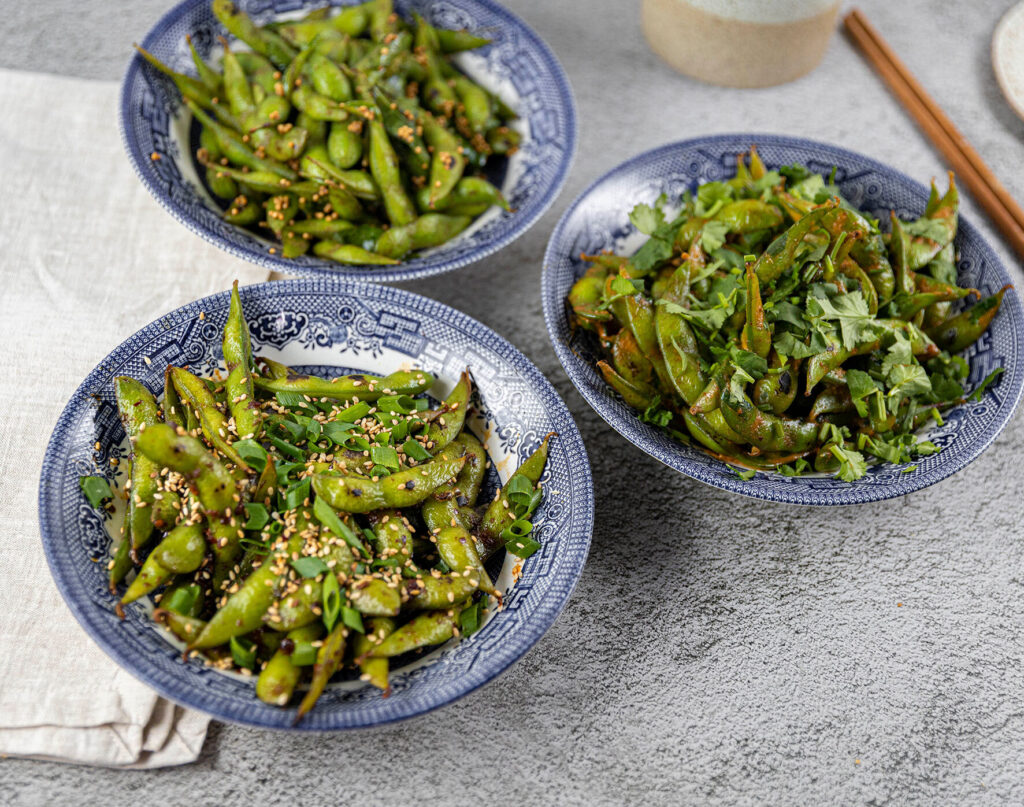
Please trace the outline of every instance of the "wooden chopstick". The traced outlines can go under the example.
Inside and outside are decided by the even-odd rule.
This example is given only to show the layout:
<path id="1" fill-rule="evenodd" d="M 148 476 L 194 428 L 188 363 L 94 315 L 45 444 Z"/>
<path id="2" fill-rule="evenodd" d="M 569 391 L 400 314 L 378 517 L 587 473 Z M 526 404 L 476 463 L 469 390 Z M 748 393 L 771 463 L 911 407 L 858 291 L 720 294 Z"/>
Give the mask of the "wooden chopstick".
<path id="1" fill-rule="evenodd" d="M 1024 256 L 1024 212 L 948 117 L 928 94 L 859 10 L 855 9 L 843 19 L 847 33 L 922 129 L 953 167 L 959 178 L 989 215 L 1002 234 L 1020 255 Z"/>

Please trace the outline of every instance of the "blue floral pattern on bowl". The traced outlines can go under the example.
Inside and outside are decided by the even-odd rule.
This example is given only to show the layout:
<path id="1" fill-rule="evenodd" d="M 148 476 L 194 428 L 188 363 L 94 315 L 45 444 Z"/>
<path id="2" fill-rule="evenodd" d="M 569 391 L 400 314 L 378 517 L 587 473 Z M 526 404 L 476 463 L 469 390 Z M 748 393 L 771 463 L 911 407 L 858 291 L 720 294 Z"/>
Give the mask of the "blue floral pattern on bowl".
<path id="1" fill-rule="evenodd" d="M 638 155 L 605 174 L 579 196 L 561 218 L 549 242 L 544 261 L 542 291 L 546 323 L 555 351 L 572 382 L 598 414 L 629 441 L 670 467 L 710 485 L 757 498 L 808 505 L 842 505 L 881 500 L 908 494 L 944 479 L 974 460 L 996 437 L 1012 415 L 1024 389 L 1024 369 L 1020 362 L 1024 316 L 1018 294 L 1009 293 L 989 331 L 964 354 L 970 366 L 969 390 L 999 366 L 1005 371 L 977 402 L 968 402 L 944 414 L 944 423 L 927 434 L 943 450 L 909 465 L 874 464 L 863 478 L 852 483 L 821 475 L 793 478 L 761 471 L 745 481 L 728 465 L 644 422 L 603 380 L 594 367 L 599 356 L 593 335 L 571 327 L 565 295 L 586 267 L 578 255 L 606 250 L 631 251 L 642 241 L 627 217 L 635 203 L 651 203 L 663 192 L 672 200 L 701 183 L 733 177 L 738 156 L 754 144 L 769 169 L 800 162 L 827 176 L 835 168 L 835 181 L 851 203 L 887 223 L 890 209 L 905 219 L 922 215 L 929 194 L 925 187 L 902 173 L 855 152 L 805 139 L 763 134 L 725 134 L 676 142 Z M 1011 282 L 1004 267 L 973 225 L 962 216 L 956 241 L 960 283 L 989 295 Z"/>
<path id="2" fill-rule="evenodd" d="M 483 441 L 497 473 L 505 480 L 549 432 L 556 432 L 544 478 L 545 498 L 533 521 L 542 549 L 523 562 L 509 554 L 494 572 L 500 587 L 509 589 L 502 610 L 493 612 L 479 632 L 463 642 L 453 641 L 392 673 L 393 692 L 389 698 L 356 680 L 332 684 L 298 729 L 329 730 L 370 726 L 410 717 L 449 703 L 492 679 L 524 654 L 557 618 L 581 573 L 589 547 L 593 523 L 593 491 L 587 455 L 573 419 L 551 385 L 519 351 L 488 328 L 447 306 L 405 291 L 370 284 L 309 279 L 260 284 L 240 290 L 256 353 L 299 367 L 387 372 L 414 365 L 434 373 L 438 380 L 429 394 L 442 399 L 468 365 L 476 386 L 476 405 L 467 424 Z M 208 373 L 221 365 L 221 331 L 228 312 L 229 294 L 221 293 L 179 308 L 130 337 L 99 364 L 72 397 L 55 427 L 44 461 L 39 496 L 42 541 L 55 582 L 76 618 L 102 649 L 133 674 L 170 699 L 221 719 L 265 727 L 290 728 L 295 712 L 264 704 L 255 697 L 253 680 L 211 669 L 197 659 L 183 661 L 181 650 L 149 617 L 150 603 L 128 605 L 124 622 L 117 618 L 105 578 L 111 536 L 119 533 L 122 512 L 105 519 L 88 504 L 78 487 L 79 475 L 100 473 L 115 478 L 110 458 L 125 459 L 125 438 L 113 395 L 113 377 L 125 374 L 141 379 L 154 393 L 162 392 L 164 368 L 170 363 Z"/>
<path id="3" fill-rule="evenodd" d="M 453 241 L 394 266 L 366 267 L 346 266 L 309 255 L 290 260 L 269 252 L 274 243 L 222 219 L 221 209 L 199 178 L 190 141 L 190 118 L 174 85 L 136 55 L 129 64 L 122 86 L 120 116 L 123 143 L 139 177 L 158 201 L 187 228 L 230 253 L 271 269 L 292 275 L 327 275 L 379 282 L 395 282 L 442 273 L 473 263 L 509 244 L 531 227 L 556 198 L 568 174 L 577 141 L 575 104 L 566 75 L 547 45 L 522 20 L 490 0 L 395 0 L 395 11 L 409 18 L 415 10 L 437 26 L 474 31 L 492 39 L 488 46 L 457 56 L 460 67 L 486 88 L 498 93 L 521 114 L 515 125 L 523 137 L 522 147 L 508 161 L 502 176 L 494 176 L 514 211 L 489 210 Z M 209 0 L 186 0 L 170 10 L 145 37 L 141 46 L 178 71 L 195 74 L 185 38 L 188 34 L 200 55 L 219 57 L 217 37 L 226 33 L 212 13 Z M 323 0 L 238 0 L 238 5 L 261 24 L 283 14 L 291 18 L 324 4 Z"/>

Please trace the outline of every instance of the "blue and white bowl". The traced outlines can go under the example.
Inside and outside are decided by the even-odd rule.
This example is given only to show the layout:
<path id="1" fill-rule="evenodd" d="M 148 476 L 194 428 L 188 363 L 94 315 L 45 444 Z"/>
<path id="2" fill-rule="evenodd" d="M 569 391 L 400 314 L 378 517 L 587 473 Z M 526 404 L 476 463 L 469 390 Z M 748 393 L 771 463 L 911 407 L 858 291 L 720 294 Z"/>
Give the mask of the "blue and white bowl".
<path id="1" fill-rule="evenodd" d="M 704 182 L 733 177 L 737 158 L 754 144 L 769 169 L 800 162 L 827 176 L 836 167 L 835 180 L 846 199 L 886 223 L 890 209 L 905 219 L 922 215 L 929 190 L 901 172 L 855 152 L 806 139 L 762 134 L 728 134 L 697 138 L 663 146 L 634 157 L 602 176 L 578 197 L 561 218 L 549 242 L 544 261 L 542 291 L 546 323 L 555 351 L 573 383 L 598 414 L 629 441 L 670 467 L 713 486 L 757 498 L 807 505 L 840 505 L 882 500 L 913 492 L 944 479 L 974 460 L 996 437 L 1011 417 L 1024 389 L 1024 370 L 1019 359 L 1024 338 L 1024 313 L 1017 293 L 1009 293 L 988 332 L 964 354 L 970 365 L 969 390 L 999 366 L 1005 371 L 988 389 L 979 403 L 969 402 L 944 414 L 944 425 L 929 432 L 927 437 L 943 449 L 938 453 L 914 461 L 915 467 L 881 464 L 870 466 L 866 476 L 852 483 L 821 475 L 793 478 L 761 471 L 745 481 L 728 465 L 644 422 L 604 381 L 594 367 L 599 355 L 594 335 L 571 327 L 566 295 L 587 266 L 578 257 L 608 249 L 628 255 L 644 240 L 629 221 L 629 212 L 637 202 L 651 203 L 664 192 L 671 201 Z M 985 296 L 1012 282 L 1004 267 L 974 226 L 961 216 L 956 242 L 960 285 L 978 288 Z"/>
<path id="2" fill-rule="evenodd" d="M 545 435 L 555 431 L 544 479 L 545 499 L 533 518 L 541 549 L 523 562 L 510 555 L 488 567 L 500 588 L 509 590 L 501 610 L 493 612 L 478 633 L 463 641 L 453 641 L 392 672 L 392 694 L 387 698 L 356 679 L 332 684 L 298 727 L 302 730 L 334 730 L 389 723 L 440 707 L 485 684 L 522 656 L 549 628 L 563 608 L 584 566 L 593 527 L 593 489 L 585 447 L 569 412 L 550 384 L 522 353 L 485 326 L 447 306 L 409 292 L 376 285 L 308 279 L 261 284 L 240 290 L 255 353 L 330 376 L 349 371 L 385 373 L 413 365 L 431 372 L 439 379 L 429 394 L 442 399 L 468 365 L 475 381 L 476 401 L 468 425 L 484 443 L 492 463 L 490 491 L 536 449 Z M 170 363 L 210 372 L 221 363 L 221 333 L 230 303 L 227 292 L 187 304 L 137 332 L 106 357 L 77 389 L 57 423 L 44 460 L 39 499 L 42 540 L 56 585 L 81 625 L 114 660 L 166 697 L 220 719 L 265 727 L 290 728 L 295 712 L 261 703 L 254 694 L 254 679 L 212 670 L 197 659 L 183 661 L 180 645 L 150 619 L 151 602 L 128 605 L 124 622 L 117 618 L 106 580 L 111 536 L 118 534 L 123 514 L 105 518 L 90 506 L 79 490 L 79 475 L 100 473 L 115 481 L 111 458 L 126 458 L 126 443 L 113 394 L 113 377 L 126 374 L 142 380 L 154 393 L 162 393 L 164 368 Z"/>
<path id="3" fill-rule="evenodd" d="M 522 136 L 522 147 L 508 160 L 501 175 L 491 176 L 511 205 L 511 213 L 492 207 L 454 240 L 393 266 L 346 266 L 314 256 L 286 259 L 269 251 L 275 243 L 222 220 L 221 209 L 199 178 L 190 139 L 191 117 L 172 82 L 135 55 L 129 64 L 122 86 L 120 120 L 123 142 L 136 171 L 154 197 L 180 222 L 207 240 L 233 254 L 273 270 L 293 275 L 326 275 L 381 282 L 398 282 L 445 272 L 473 263 L 509 244 L 529 229 L 555 200 L 567 176 L 577 143 L 575 104 L 566 74 L 549 48 L 522 20 L 491 0 L 395 0 L 395 10 L 408 19 L 415 10 L 439 27 L 469 30 L 492 39 L 491 44 L 456 57 L 460 68 L 482 85 L 500 95 L 521 115 L 515 126 Z M 145 37 L 141 46 L 177 71 L 196 75 L 185 37 L 190 35 L 198 53 L 219 60 L 220 48 L 216 38 L 227 33 L 212 14 L 209 0 L 186 0 L 170 10 Z M 294 18 L 325 4 L 323 0 L 238 0 L 238 5 L 260 23 L 277 18 Z"/>

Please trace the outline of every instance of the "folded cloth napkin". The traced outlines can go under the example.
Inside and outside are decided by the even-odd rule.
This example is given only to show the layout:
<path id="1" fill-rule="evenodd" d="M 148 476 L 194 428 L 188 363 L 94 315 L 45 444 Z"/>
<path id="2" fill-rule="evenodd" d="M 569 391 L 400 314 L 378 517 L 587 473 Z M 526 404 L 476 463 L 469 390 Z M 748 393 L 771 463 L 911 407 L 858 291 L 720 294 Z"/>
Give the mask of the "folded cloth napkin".
<path id="1" fill-rule="evenodd" d="M 0 70 L 0 159 L 6 196 L 0 207 L 0 345 L 6 355 L 0 391 L 0 753 L 106 766 L 158 767 L 196 760 L 206 734 L 208 718 L 168 703 L 113 663 L 77 624 L 52 582 L 40 543 L 36 499 L 42 459 L 52 426 L 77 385 L 110 350 L 143 325 L 185 302 L 228 288 L 235 277 L 243 284 L 265 280 L 267 272 L 216 249 L 186 229 L 158 206 L 135 176 L 120 142 L 117 124 L 117 84 Z"/>

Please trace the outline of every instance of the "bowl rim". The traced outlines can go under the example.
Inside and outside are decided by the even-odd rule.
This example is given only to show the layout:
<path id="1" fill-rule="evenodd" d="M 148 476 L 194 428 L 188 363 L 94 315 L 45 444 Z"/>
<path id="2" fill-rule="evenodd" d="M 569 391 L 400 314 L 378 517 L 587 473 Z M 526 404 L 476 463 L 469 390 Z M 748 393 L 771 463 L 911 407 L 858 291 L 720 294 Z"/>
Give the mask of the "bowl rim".
<path id="1" fill-rule="evenodd" d="M 240 288 L 240 294 L 275 297 L 291 291 L 338 295 L 410 307 L 417 313 L 478 337 L 479 342 L 500 355 L 542 397 L 566 451 L 580 458 L 581 480 L 567 495 L 578 503 L 581 520 L 577 528 L 563 537 L 567 542 L 583 538 L 582 553 L 573 567 L 567 586 L 548 595 L 506 639 L 507 644 L 518 634 L 511 656 L 499 661 L 485 653 L 477 664 L 457 677 L 444 693 L 388 709 L 396 701 L 384 701 L 382 717 L 373 712 L 348 721 L 352 713 L 343 707 L 332 714 L 331 725 L 292 724 L 294 708 L 251 709 L 263 705 L 252 692 L 252 702 L 224 701 L 178 676 L 169 676 L 107 633 L 110 614 L 93 600 L 73 570 L 74 562 L 61 551 L 68 542 L 61 513 L 63 463 L 69 431 L 90 405 L 90 393 L 107 379 L 117 356 L 161 332 L 165 318 L 191 311 L 227 310 L 231 291 L 219 292 L 187 303 L 167 313 L 132 334 L 101 359 L 72 394 L 55 424 L 43 458 L 37 499 L 41 541 L 53 581 L 77 622 L 97 645 L 122 668 L 172 702 L 201 711 L 218 720 L 257 727 L 302 732 L 322 732 L 369 728 L 409 719 L 456 701 L 485 685 L 519 661 L 549 630 L 565 607 L 583 572 L 592 539 L 594 523 L 594 494 L 592 473 L 586 448 L 573 417 L 558 392 L 529 358 L 495 331 L 466 314 L 429 297 L 384 285 L 316 278 L 299 278 L 251 284 Z"/>
<path id="2" fill-rule="evenodd" d="M 529 231 L 559 197 L 567 180 L 578 150 L 577 106 L 568 75 L 547 42 L 517 15 L 493 0 L 450 0 L 456 3 L 479 6 L 508 20 L 535 48 L 555 84 L 566 119 L 565 156 L 547 192 L 532 209 L 524 213 L 512 212 L 514 223 L 504 233 L 462 256 L 446 258 L 443 249 L 428 258 L 417 257 L 394 266 L 349 266 L 327 262 L 308 266 L 296 264 L 290 260 L 267 253 L 256 253 L 231 243 L 204 227 L 182 210 L 145 167 L 149 161 L 139 148 L 131 124 L 131 92 L 137 76 L 142 70 L 143 60 L 137 51 L 133 54 L 124 71 L 119 94 L 118 121 L 122 144 L 135 173 L 154 199 L 176 220 L 194 234 L 232 255 L 270 270 L 296 277 L 333 277 L 372 283 L 392 283 L 428 277 L 452 271 L 477 262 L 508 246 Z M 142 47 L 151 51 L 152 41 L 170 27 L 190 7 L 207 4 L 208 0 L 182 0 L 161 16 L 142 40 Z M 338 4 L 329 0 L 332 6 L 342 7 L 355 4 L 349 0 Z"/>
<path id="3" fill-rule="evenodd" d="M 610 180 L 628 176 L 642 165 L 659 161 L 681 150 L 744 141 L 751 144 L 785 146 L 831 152 L 892 177 L 927 199 L 928 188 L 904 172 L 855 150 L 804 137 L 762 132 L 725 132 L 673 141 L 633 155 L 605 172 L 587 185 L 564 211 L 550 237 L 544 254 L 541 277 L 541 295 L 548 336 L 558 358 L 574 387 L 601 418 L 632 445 L 676 471 L 713 487 L 761 500 L 808 506 L 847 506 L 887 500 L 916 492 L 944 480 L 966 467 L 996 440 L 1012 417 L 1024 394 L 1024 377 L 1018 378 L 1016 389 L 1009 390 L 1008 403 L 1000 407 L 1000 415 L 987 434 L 968 443 L 950 462 L 938 465 L 928 476 L 909 475 L 897 490 L 894 484 L 861 485 L 849 483 L 844 501 L 832 501 L 836 493 L 799 484 L 802 477 L 795 477 L 786 493 L 768 492 L 756 479 L 723 478 L 681 453 L 676 442 L 668 450 L 649 438 L 659 431 L 634 416 L 620 416 L 611 405 L 614 399 L 609 391 L 592 387 L 583 375 L 584 363 L 561 338 L 562 328 L 570 328 L 563 295 L 558 294 L 553 277 L 556 263 L 567 256 L 557 249 L 564 240 L 570 219 L 600 186 Z M 960 211 L 957 237 L 968 238 L 978 245 L 982 260 L 990 265 L 1004 285 L 1013 285 L 1013 280 L 989 242 Z M 1014 308 L 1018 323 L 1024 323 L 1024 315 L 1019 294 L 1007 295 L 1008 308 Z M 1024 344 L 1024 324 L 1019 324 L 1014 334 L 1017 344 Z"/>

